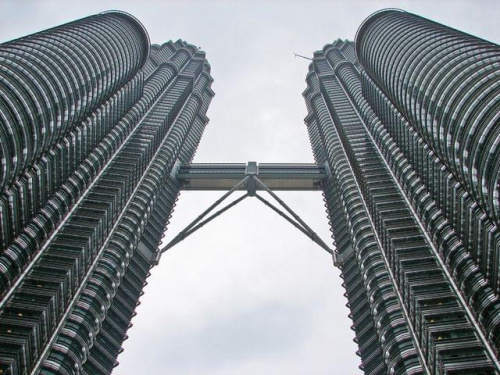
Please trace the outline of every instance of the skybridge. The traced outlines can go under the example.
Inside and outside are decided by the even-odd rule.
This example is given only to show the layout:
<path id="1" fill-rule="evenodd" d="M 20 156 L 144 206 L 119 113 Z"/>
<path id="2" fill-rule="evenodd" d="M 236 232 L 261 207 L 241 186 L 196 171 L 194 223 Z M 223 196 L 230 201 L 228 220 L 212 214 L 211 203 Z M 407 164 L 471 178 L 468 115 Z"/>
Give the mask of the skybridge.
<path id="1" fill-rule="evenodd" d="M 173 177 L 179 181 L 181 190 L 201 191 L 226 191 L 223 195 L 204 211 L 173 239 L 159 251 L 157 261 L 163 252 L 165 252 L 220 215 L 248 197 L 255 197 L 294 226 L 331 255 L 336 266 L 339 262 L 336 254 L 274 191 L 321 191 L 323 187 L 323 181 L 327 178 L 328 172 L 326 166 L 318 165 L 311 163 L 283 164 L 269 163 L 260 163 L 252 161 L 247 163 L 198 163 L 186 165 L 178 163 L 173 172 Z M 221 204 L 232 194 L 238 191 L 245 193 L 224 206 Z M 278 204 L 274 204 L 259 193 L 267 192 Z M 214 212 L 218 206 L 223 207 Z"/>
<path id="2" fill-rule="evenodd" d="M 228 191 L 247 176 L 253 176 L 259 179 L 265 186 L 274 191 L 312 191 L 321 190 L 323 181 L 327 175 L 326 167 L 317 165 L 312 163 L 279 164 L 248 162 L 247 164 L 241 163 L 226 164 L 220 163 L 202 163 L 186 165 L 180 165 L 177 171 L 176 178 L 181 181 L 181 190 L 211 190 Z M 247 190 L 251 196 L 256 190 L 265 190 L 261 184 L 255 183 L 255 179 L 249 179 L 237 187 L 237 190 Z"/>

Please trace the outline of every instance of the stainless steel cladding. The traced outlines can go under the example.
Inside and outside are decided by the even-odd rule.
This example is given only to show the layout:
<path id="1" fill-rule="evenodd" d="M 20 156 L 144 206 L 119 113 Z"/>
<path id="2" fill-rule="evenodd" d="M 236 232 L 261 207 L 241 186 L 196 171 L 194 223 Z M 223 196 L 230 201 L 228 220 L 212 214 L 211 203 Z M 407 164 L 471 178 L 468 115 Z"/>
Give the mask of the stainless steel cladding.
<path id="1" fill-rule="evenodd" d="M 0 125 L 2 169 L 0 177 L 3 188 L 0 198 L 1 241 L 0 262 L 0 371 L 5 374 L 50 373 L 108 374 L 112 371 L 151 267 L 156 263 L 157 249 L 179 193 L 179 184 L 171 173 L 176 160 L 188 163 L 193 157 L 208 119 L 205 114 L 212 97 L 210 67 L 202 51 L 182 41 L 150 46 L 147 33 L 135 18 L 122 12 L 106 12 L 0 45 Z"/>
<path id="2" fill-rule="evenodd" d="M 441 374 L 468 371 L 477 374 L 492 374 L 500 371 L 497 354 L 500 346 L 499 257 L 498 184 L 499 180 L 500 102 L 498 78 L 500 47 L 472 36 L 400 10 L 383 10 L 369 17 L 358 30 L 355 44 L 339 40 L 316 52 L 307 77 L 308 87 L 304 93 L 309 113 L 306 119 L 314 154 L 318 163 L 326 162 L 333 174 L 324 191 L 342 271 L 362 363 L 361 368 L 368 374 Z"/>

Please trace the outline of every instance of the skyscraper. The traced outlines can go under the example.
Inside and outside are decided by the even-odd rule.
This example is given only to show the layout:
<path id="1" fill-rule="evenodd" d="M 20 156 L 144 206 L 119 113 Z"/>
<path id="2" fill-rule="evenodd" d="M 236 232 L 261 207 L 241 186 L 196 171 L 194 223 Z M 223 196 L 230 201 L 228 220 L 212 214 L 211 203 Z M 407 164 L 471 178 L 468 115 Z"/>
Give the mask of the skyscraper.
<path id="1" fill-rule="evenodd" d="M 395 10 L 384 10 L 370 16 L 359 28 L 355 43 L 339 40 L 315 53 L 307 79 L 308 86 L 304 93 L 308 111 L 306 122 L 316 161 L 328 165 L 331 174 L 323 186 L 352 320 L 362 362 L 361 368 L 368 374 L 500 374 L 498 352 L 500 343 L 499 260 L 499 175 L 500 131 L 499 46 L 406 12 Z"/>
<path id="2" fill-rule="evenodd" d="M 208 119 L 205 114 L 212 97 L 210 67 L 202 51 L 182 41 L 151 46 L 145 28 L 129 14 L 108 11 L 0 45 L 0 181 L 2 188 L 0 199 L 0 374 L 23 374 L 31 372 L 108 374 L 114 366 L 150 268 L 156 262 L 157 248 L 177 197 L 179 185 L 172 172 L 176 163 L 190 163 Z"/>
<path id="3" fill-rule="evenodd" d="M 262 188 L 324 190 L 336 247 L 334 262 L 341 270 L 363 369 L 368 374 L 492 374 L 500 372 L 498 357 L 500 315 L 498 254 L 499 178 L 499 131 L 498 46 L 402 11 L 388 10 L 371 15 L 360 28 L 355 42 L 337 41 L 315 54 L 304 94 L 309 112 L 306 121 L 317 166 L 248 163 L 189 166 L 208 120 L 205 114 L 212 97 L 210 68 L 202 51 L 182 41 L 151 46 L 145 28 L 130 15 L 118 12 L 103 13 L 0 45 L 0 184 L 0 374 L 49 373 L 108 374 L 113 368 L 149 271 L 159 258 L 157 249 L 180 188 L 201 188 L 211 179 L 211 188 L 230 189 L 236 178 L 252 197 Z M 299 219 L 291 222 L 312 239 L 316 235 Z"/>

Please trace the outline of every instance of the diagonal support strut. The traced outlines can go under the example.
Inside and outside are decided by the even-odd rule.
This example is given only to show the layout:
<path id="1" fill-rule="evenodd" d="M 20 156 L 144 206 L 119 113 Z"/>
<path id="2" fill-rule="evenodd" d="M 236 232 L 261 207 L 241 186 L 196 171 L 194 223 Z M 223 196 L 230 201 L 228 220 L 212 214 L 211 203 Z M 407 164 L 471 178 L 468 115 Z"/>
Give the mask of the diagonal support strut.
<path id="1" fill-rule="evenodd" d="M 256 194 L 255 197 L 282 217 L 307 236 L 331 255 L 334 255 L 334 253 L 321 239 L 317 240 L 316 237 L 319 238 L 316 233 L 309 229 L 302 226 L 298 223 L 292 219 L 282 211 L 267 200 L 260 196 L 261 195 Z"/>
<path id="2" fill-rule="evenodd" d="M 166 245 L 159 250 L 156 261 L 158 262 L 160 255 L 183 240 L 200 228 L 238 203 L 248 196 L 248 193 L 237 199 L 220 210 L 215 213 L 205 220 L 202 219 L 209 214 L 212 210 L 220 204 L 228 197 L 239 188 L 247 182 L 250 176 L 246 176 L 220 198 L 210 206 L 201 214 L 194 220 L 183 230 L 176 236 Z"/>
<path id="3" fill-rule="evenodd" d="M 337 255 L 294 211 L 251 171 L 247 171 L 246 177 L 241 180 L 220 198 L 210 206 L 167 244 L 159 250 L 157 257 L 157 262 L 161 254 L 168 250 L 214 219 L 234 206 L 249 196 L 254 196 L 270 208 L 289 222 L 332 256 L 336 266 L 337 264 Z M 204 219 L 212 210 L 223 202 L 226 198 L 246 184 L 247 193 L 228 204 L 205 219 Z M 272 196 L 286 212 L 277 207 L 267 200 L 256 193 L 256 184 Z"/>
<path id="4" fill-rule="evenodd" d="M 316 242 L 322 247 L 326 249 L 330 249 L 324 242 L 296 213 L 282 200 L 257 177 L 254 177 L 258 185 L 259 185 L 266 191 L 284 208 L 312 235 L 312 239 Z M 329 252 L 334 253 L 330 250 Z"/>

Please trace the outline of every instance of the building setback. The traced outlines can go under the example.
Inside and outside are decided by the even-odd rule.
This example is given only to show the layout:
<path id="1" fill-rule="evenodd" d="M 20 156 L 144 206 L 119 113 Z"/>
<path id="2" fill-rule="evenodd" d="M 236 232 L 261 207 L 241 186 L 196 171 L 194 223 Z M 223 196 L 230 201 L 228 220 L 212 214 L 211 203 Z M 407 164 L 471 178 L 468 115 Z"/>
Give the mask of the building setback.
<path id="1" fill-rule="evenodd" d="M 355 43 L 339 40 L 315 53 L 307 78 L 308 86 L 304 93 L 308 112 L 306 123 L 316 162 L 328 166 L 331 174 L 323 187 L 347 297 L 363 370 L 368 374 L 500 374 L 498 355 L 500 343 L 499 261 L 500 103 L 500 47 L 491 43 L 412 14 L 396 10 L 384 10 L 370 16 L 359 28 Z"/>
<path id="2" fill-rule="evenodd" d="M 55 373 L 107 374 L 112 371 L 150 269 L 156 262 L 158 247 L 179 191 L 179 184 L 172 171 L 176 162 L 190 163 L 208 119 L 205 114 L 212 97 L 210 69 L 203 51 L 182 41 L 150 46 L 148 35 L 142 25 L 129 14 L 108 11 L 0 45 L 0 183 L 2 188 L 0 198 L 0 374 Z"/>

